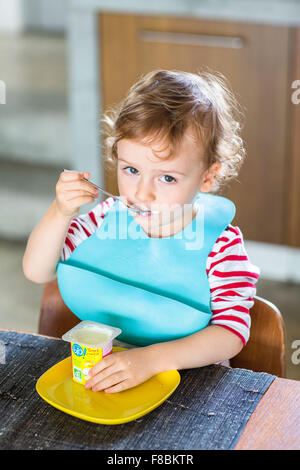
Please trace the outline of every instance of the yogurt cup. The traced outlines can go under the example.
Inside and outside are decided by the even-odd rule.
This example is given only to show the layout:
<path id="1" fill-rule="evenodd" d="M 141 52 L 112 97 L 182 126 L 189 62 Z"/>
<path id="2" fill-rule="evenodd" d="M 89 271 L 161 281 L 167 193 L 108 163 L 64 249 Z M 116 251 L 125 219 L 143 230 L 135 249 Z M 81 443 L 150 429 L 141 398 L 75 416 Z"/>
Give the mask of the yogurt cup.
<path id="1" fill-rule="evenodd" d="M 88 373 L 92 367 L 106 356 L 112 353 L 113 339 L 117 337 L 123 330 L 93 321 L 82 321 L 77 325 L 62 336 L 62 339 L 71 343 L 72 375 L 73 380 L 76 382 L 84 385 L 89 379 Z"/>

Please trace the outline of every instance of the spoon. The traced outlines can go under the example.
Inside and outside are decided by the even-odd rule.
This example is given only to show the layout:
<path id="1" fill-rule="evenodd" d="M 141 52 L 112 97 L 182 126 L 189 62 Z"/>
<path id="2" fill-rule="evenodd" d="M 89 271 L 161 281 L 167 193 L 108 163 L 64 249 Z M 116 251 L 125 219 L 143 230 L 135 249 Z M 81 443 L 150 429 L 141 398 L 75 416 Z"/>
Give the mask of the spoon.
<path id="1" fill-rule="evenodd" d="M 159 213 L 159 211 L 153 211 L 136 209 L 135 207 L 128 204 L 123 201 L 121 197 L 117 196 L 114 195 L 106 191 L 99 186 L 93 182 L 83 177 L 82 180 L 91 184 L 103 193 L 116 199 L 117 199 L 133 212 L 141 214 L 144 213 L 151 213 L 156 214 L 154 213 Z M 70 170 L 64 169 L 64 171 L 72 171 Z"/>

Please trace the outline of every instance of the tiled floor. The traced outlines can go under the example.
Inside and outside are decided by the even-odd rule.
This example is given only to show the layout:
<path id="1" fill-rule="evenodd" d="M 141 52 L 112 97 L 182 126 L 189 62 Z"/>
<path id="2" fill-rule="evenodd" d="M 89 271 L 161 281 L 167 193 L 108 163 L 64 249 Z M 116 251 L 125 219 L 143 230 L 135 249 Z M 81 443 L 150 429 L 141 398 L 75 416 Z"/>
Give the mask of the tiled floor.
<path id="1" fill-rule="evenodd" d="M 41 298 L 43 290 L 43 285 L 32 283 L 25 278 L 22 271 L 22 259 L 25 248 L 24 242 L 17 242 L 0 240 L 1 279 L 0 288 L 0 327 L 10 328 L 25 331 L 34 332 L 38 332 L 38 323 Z M 292 348 L 293 341 L 300 340 L 300 286 L 296 285 L 270 281 L 260 279 L 257 285 L 257 295 L 267 299 L 275 304 L 281 311 L 286 327 L 287 376 L 290 378 L 300 380 L 300 365 L 293 364 L 291 358 L 294 351 Z"/>

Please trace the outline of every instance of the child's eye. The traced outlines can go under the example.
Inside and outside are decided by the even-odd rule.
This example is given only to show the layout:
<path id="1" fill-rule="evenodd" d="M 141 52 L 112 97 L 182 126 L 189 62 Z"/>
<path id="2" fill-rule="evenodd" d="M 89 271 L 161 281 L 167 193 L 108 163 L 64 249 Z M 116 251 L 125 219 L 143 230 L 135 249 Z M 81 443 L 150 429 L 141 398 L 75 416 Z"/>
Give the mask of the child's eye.
<path id="1" fill-rule="evenodd" d="M 176 180 L 175 178 L 168 175 L 164 175 L 163 178 L 166 178 L 169 179 L 165 182 L 169 183 L 173 183 L 177 181 Z M 172 181 L 170 181 L 171 178 Z"/>
<path id="2" fill-rule="evenodd" d="M 125 167 L 124 170 L 127 171 L 125 170 L 129 169 L 132 170 L 130 169 L 137 171 L 134 167 L 127 166 L 129 167 Z M 131 170 L 129 174 L 134 175 L 137 173 L 132 173 Z"/>

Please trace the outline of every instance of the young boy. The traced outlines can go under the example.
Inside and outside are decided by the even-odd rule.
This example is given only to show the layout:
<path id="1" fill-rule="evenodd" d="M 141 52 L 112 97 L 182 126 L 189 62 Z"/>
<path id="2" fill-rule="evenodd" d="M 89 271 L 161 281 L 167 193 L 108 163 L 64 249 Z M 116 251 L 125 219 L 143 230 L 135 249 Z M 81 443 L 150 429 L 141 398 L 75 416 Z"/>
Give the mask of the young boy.
<path id="1" fill-rule="evenodd" d="M 119 194 L 129 204 L 149 212 L 147 217 L 136 213 L 133 219 L 150 238 L 163 238 L 177 234 L 194 220 L 197 213 L 194 201 L 198 193 L 216 193 L 220 187 L 236 176 L 245 156 L 242 140 L 239 135 L 240 126 L 234 117 L 239 105 L 221 77 L 207 72 L 194 74 L 178 71 L 157 70 L 144 76 L 132 87 L 124 101 L 115 109 L 105 115 L 106 135 L 105 161 L 117 171 Z M 243 237 L 239 228 L 228 224 L 223 232 L 218 236 L 206 261 L 206 274 L 209 281 L 211 318 L 208 326 L 194 333 L 175 340 L 158 342 L 142 347 L 136 347 L 107 356 L 90 370 L 91 379 L 85 385 L 95 391 L 117 392 L 136 386 L 161 371 L 199 367 L 227 360 L 237 355 L 249 339 L 250 321 L 249 311 L 253 304 L 253 298 L 256 292 L 255 284 L 259 276 L 259 269 L 249 261 L 243 242 Z M 71 171 L 61 173 L 56 188 L 56 198 L 43 218 L 35 228 L 29 238 L 23 261 L 23 268 L 26 277 L 34 282 L 44 283 L 55 279 L 58 260 L 66 261 L 78 246 L 98 230 L 116 200 L 112 197 L 97 205 L 87 214 L 78 217 L 80 207 L 84 204 L 93 202 L 99 194 L 90 183 L 82 181 L 82 177 L 89 179 L 89 172 L 80 173 Z M 184 207 L 184 211 L 169 211 L 170 218 L 163 217 L 166 207 Z M 158 215 L 151 211 L 162 208 Z"/>

